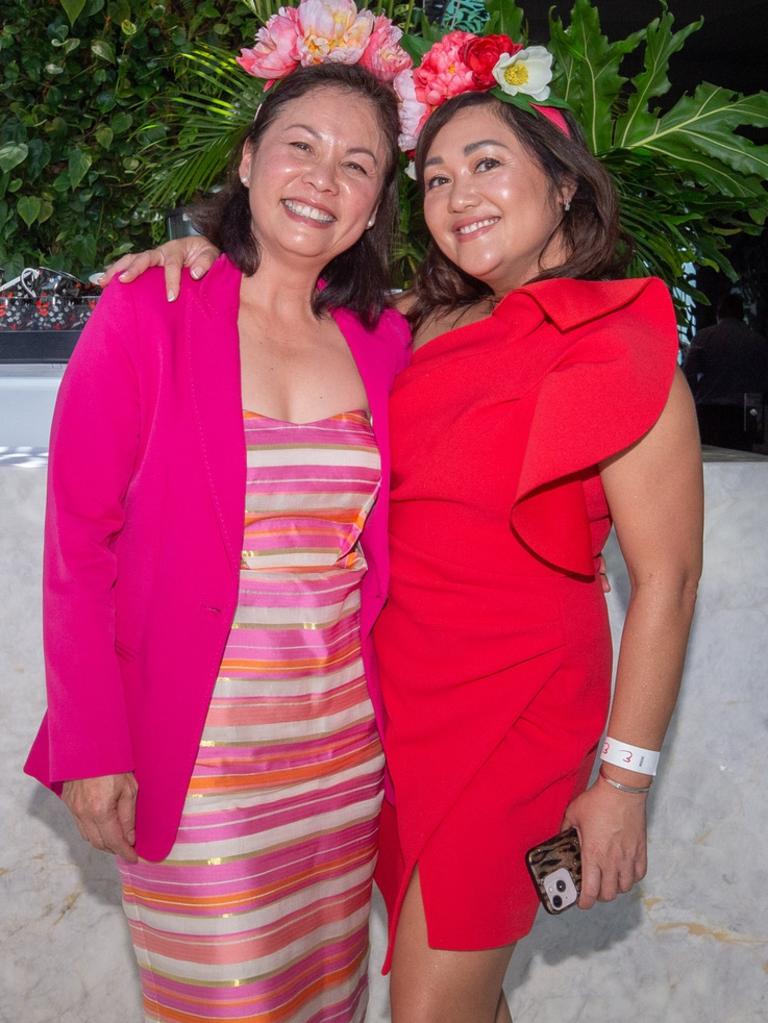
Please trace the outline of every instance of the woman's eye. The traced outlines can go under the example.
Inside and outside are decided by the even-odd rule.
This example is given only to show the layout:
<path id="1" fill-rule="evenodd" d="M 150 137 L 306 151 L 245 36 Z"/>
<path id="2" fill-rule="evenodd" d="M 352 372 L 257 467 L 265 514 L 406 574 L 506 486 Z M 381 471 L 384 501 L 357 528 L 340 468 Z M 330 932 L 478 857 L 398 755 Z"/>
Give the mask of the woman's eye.
<path id="1" fill-rule="evenodd" d="M 426 183 L 426 189 L 429 190 L 433 189 L 433 188 L 443 184 L 448 180 L 446 176 L 442 175 L 435 175 L 428 179 Z"/>
<path id="2" fill-rule="evenodd" d="M 367 176 L 369 172 L 363 166 L 357 163 L 353 162 L 348 162 L 346 165 L 347 167 L 357 173 L 361 173 Z"/>
<path id="3" fill-rule="evenodd" d="M 303 141 L 295 141 L 290 144 L 291 146 L 298 149 L 303 152 L 308 152 L 312 150 L 309 144 Z"/>
<path id="4" fill-rule="evenodd" d="M 498 159 L 491 157 L 486 157 L 481 159 L 476 166 L 476 170 L 483 172 L 494 168 L 500 166 L 500 162 Z"/>

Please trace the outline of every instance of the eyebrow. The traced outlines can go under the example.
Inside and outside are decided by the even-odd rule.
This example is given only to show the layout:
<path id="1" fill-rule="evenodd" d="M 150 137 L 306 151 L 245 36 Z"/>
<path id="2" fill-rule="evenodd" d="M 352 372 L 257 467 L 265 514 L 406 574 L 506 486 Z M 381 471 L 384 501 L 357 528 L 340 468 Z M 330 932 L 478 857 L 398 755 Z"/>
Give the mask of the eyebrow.
<path id="1" fill-rule="evenodd" d="M 354 154 L 367 154 L 373 160 L 374 164 L 378 165 L 378 161 L 375 155 L 370 149 L 363 147 L 356 147 L 347 151 L 347 155 Z M 298 128 L 305 130 L 317 139 L 321 138 L 320 134 L 313 128 L 303 123 L 295 123 L 287 126 L 286 130 Z"/>
<path id="2" fill-rule="evenodd" d="M 468 156 L 481 147 L 488 145 L 492 145 L 503 148 L 508 149 L 510 148 L 501 141 L 493 139 L 483 139 L 466 145 L 463 150 L 464 155 Z M 434 156 L 425 161 L 424 167 L 426 167 L 444 162 L 443 158 L 439 156 Z"/>

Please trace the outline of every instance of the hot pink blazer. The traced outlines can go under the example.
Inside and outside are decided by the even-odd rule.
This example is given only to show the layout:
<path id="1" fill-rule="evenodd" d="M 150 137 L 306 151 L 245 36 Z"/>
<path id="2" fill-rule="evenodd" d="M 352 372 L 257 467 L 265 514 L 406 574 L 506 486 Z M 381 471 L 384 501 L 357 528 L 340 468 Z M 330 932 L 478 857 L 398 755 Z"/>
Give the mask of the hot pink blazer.
<path id="1" fill-rule="evenodd" d="M 115 283 L 106 289 L 78 343 L 62 383 L 53 420 L 44 552 L 44 637 L 48 709 L 25 766 L 27 772 L 58 792 L 64 780 L 134 771 L 138 781 L 136 852 L 149 860 L 163 859 L 173 844 L 210 697 L 236 607 L 245 507 L 245 460 L 237 322 L 241 273 L 222 255 L 201 283 L 187 279 L 175 304 L 168 304 L 161 271 L 151 271 L 129 287 Z M 387 521 L 389 497 L 388 394 L 395 375 L 409 360 L 409 331 L 401 314 L 387 310 L 374 331 L 367 331 L 350 311 L 336 310 L 333 315 L 347 341 L 365 385 L 382 462 L 382 487 L 361 539 L 369 568 L 362 585 L 361 631 L 368 682 L 379 723 L 382 711 L 370 633 L 385 598 L 388 581 Z"/>

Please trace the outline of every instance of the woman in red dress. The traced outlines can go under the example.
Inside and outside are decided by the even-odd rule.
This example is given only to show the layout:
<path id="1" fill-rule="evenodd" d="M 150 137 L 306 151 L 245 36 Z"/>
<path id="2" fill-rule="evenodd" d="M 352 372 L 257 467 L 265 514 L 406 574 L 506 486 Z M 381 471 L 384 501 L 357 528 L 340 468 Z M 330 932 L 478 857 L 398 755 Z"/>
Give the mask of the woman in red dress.
<path id="1" fill-rule="evenodd" d="M 577 827 L 583 851 L 582 909 L 629 890 L 646 869 L 645 801 L 654 762 L 674 707 L 700 570 L 702 518 L 701 466 L 693 403 L 677 365 L 677 331 L 670 296 L 659 280 L 609 280 L 620 271 L 616 201 L 607 174 L 586 149 L 574 124 L 550 107 L 527 112 L 474 91 L 445 102 L 427 119 L 415 159 L 433 246 L 411 299 L 410 314 L 415 330 L 414 359 L 395 384 L 390 407 L 392 474 L 390 597 L 375 629 L 387 721 L 384 738 L 391 785 L 383 816 L 378 878 L 389 907 L 393 1023 L 505 1023 L 510 1017 L 501 986 L 515 943 L 531 929 L 538 899 L 525 868 L 525 851 L 564 827 Z M 626 751 L 616 758 L 611 748 L 593 784 L 587 789 L 610 700 L 611 642 L 596 560 L 613 521 L 632 586 L 607 734 Z M 202 270 L 197 242 L 185 258 Z"/>
<path id="2" fill-rule="evenodd" d="M 636 756 L 659 750 L 676 698 L 700 569 L 702 498 L 700 456 L 692 400 L 677 365 L 677 331 L 669 293 L 659 280 L 605 280 L 616 271 L 617 210 L 608 176 L 580 140 L 576 127 L 550 108 L 540 116 L 474 91 L 445 102 L 427 120 L 415 157 L 433 247 L 418 278 L 410 313 L 415 329 L 415 355 L 392 392 L 391 589 L 375 635 L 386 714 L 385 747 L 393 797 L 384 807 L 378 877 L 389 907 L 394 1023 L 501 1023 L 510 1019 L 501 985 L 515 942 L 531 929 L 538 900 L 525 867 L 525 851 L 565 827 L 577 826 L 583 848 L 582 908 L 625 892 L 645 873 L 645 800 L 651 777 L 608 762 L 586 790 L 609 707 L 612 643 L 595 560 L 614 521 L 632 585 L 607 733 Z"/>

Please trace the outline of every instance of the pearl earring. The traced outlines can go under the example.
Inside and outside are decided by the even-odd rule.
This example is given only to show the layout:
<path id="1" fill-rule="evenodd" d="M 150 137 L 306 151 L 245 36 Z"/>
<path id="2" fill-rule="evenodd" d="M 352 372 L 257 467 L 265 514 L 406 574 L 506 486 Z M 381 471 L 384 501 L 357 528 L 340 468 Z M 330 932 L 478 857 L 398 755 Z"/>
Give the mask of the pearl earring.
<path id="1" fill-rule="evenodd" d="M 248 185 L 248 179 L 245 175 L 240 178 L 242 184 L 247 187 Z"/>
<path id="2" fill-rule="evenodd" d="M 368 222 L 367 225 L 367 229 L 369 229 L 373 227 L 375 222 L 375 218 L 371 217 Z"/>

